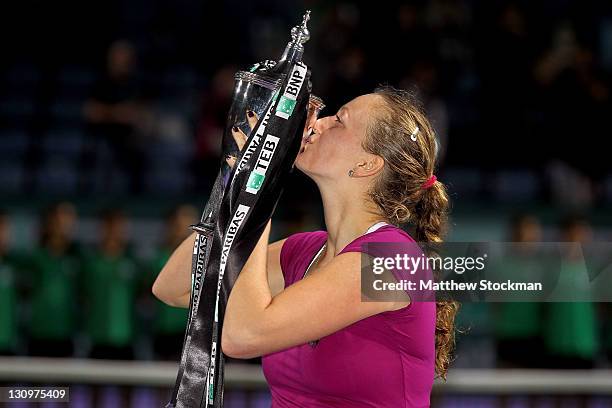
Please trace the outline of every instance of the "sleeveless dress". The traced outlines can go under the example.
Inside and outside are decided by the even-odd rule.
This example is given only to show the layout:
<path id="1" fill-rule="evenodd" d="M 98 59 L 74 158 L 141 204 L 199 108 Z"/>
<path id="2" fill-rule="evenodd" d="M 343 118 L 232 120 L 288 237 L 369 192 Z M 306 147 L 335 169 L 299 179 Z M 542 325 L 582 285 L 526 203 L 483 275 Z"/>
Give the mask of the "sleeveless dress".
<path id="1" fill-rule="evenodd" d="M 435 349 L 435 321 L 436 307 L 434 302 L 412 302 L 406 307 L 398 310 L 385 312 L 366 318 L 321 339 L 315 347 L 305 344 L 263 356 L 262 360 L 263 370 L 271 391 L 273 408 L 349 407 L 354 408 L 364 407 L 417 408 L 429 407 L 434 375 Z M 327 240 L 327 231 L 316 231 L 290 235 L 281 248 L 280 261 L 286 288 L 301 279 L 311 261 Z M 415 243 L 413 239 L 404 231 L 392 225 L 385 225 L 375 231 L 362 235 L 347 245 L 340 253 L 351 252 L 362 252 L 362 243 L 375 242 Z"/>

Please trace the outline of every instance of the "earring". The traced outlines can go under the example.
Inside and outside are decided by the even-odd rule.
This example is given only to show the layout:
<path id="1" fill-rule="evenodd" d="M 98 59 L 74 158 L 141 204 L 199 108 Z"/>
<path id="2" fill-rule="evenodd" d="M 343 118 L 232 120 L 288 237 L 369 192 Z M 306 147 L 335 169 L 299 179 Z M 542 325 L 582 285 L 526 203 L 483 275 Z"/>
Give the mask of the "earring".
<path id="1" fill-rule="evenodd" d="M 349 177 L 353 177 L 354 172 L 355 171 L 351 169 L 351 170 L 348 171 L 348 175 Z"/>

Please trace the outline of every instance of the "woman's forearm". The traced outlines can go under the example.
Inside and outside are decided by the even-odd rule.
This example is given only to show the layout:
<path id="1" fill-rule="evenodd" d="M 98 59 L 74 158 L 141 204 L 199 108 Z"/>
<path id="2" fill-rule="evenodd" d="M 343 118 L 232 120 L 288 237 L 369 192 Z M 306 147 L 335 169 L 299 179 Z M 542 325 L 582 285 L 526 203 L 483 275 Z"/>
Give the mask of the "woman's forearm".
<path id="1" fill-rule="evenodd" d="M 179 307 L 188 307 L 191 288 L 191 275 L 192 255 L 196 233 L 194 232 L 183 241 L 174 251 L 154 282 L 152 289 L 153 294 L 160 300 L 169 305 Z"/>
<path id="2" fill-rule="evenodd" d="M 269 221 L 258 242 L 241 272 L 231 292 L 225 315 L 222 342 L 223 352 L 236 356 L 249 353 L 248 346 L 255 343 L 253 336 L 257 336 L 256 329 L 262 314 L 272 301 L 272 297 L 268 281 L 267 270 L 267 251 L 271 226 Z"/>

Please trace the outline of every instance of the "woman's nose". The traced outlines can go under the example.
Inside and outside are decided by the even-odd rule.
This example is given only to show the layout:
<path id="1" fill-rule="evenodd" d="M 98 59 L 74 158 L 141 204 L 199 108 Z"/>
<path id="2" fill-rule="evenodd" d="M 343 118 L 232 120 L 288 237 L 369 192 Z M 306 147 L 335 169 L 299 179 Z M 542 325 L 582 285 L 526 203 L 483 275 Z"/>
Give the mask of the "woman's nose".
<path id="1" fill-rule="evenodd" d="M 313 127 L 315 133 L 319 133 L 319 134 L 326 130 L 329 126 L 329 116 L 317 119 Z"/>

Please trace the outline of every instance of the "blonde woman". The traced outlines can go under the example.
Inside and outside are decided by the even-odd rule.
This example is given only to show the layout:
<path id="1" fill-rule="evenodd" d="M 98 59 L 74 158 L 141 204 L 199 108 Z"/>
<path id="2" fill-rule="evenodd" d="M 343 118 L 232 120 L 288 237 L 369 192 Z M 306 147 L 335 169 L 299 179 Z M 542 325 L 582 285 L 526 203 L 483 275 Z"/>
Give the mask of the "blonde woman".
<path id="1" fill-rule="evenodd" d="M 222 335 L 222 348 L 225 354 L 237 358 L 263 357 L 263 370 L 271 390 L 273 407 L 428 407 L 434 376 L 446 376 L 454 339 L 454 318 L 458 305 L 453 302 L 411 302 L 407 300 L 379 302 L 362 302 L 360 281 L 362 244 L 368 242 L 441 242 L 449 202 L 443 185 L 434 174 L 436 143 L 432 127 L 411 94 L 385 86 L 348 102 L 334 115 L 316 120 L 294 164 L 317 184 L 322 197 L 326 230 L 296 234 L 269 245 L 269 223 L 239 276 L 228 300 Z M 189 299 L 191 251 L 194 239 L 192 235 L 175 251 L 152 288 L 157 297 L 170 304 L 187 307 Z M 414 238 L 398 227 L 412 222 L 415 232 Z"/>

